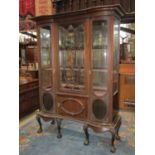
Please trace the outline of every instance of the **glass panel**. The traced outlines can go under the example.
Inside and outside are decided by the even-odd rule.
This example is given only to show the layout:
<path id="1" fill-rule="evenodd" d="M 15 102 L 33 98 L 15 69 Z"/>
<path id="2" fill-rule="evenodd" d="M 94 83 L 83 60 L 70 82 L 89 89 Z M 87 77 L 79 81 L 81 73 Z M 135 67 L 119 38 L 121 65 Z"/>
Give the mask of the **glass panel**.
<path id="1" fill-rule="evenodd" d="M 60 73 L 61 87 L 72 89 L 80 89 L 84 88 L 84 61 L 83 57 L 84 51 L 84 29 L 82 24 L 73 24 L 75 25 L 71 25 L 59 26 L 59 55 L 60 69 Z"/>
<path id="2" fill-rule="evenodd" d="M 107 68 L 107 22 L 105 21 L 94 21 L 93 24 L 93 44 L 92 42 L 93 46 L 92 48 L 93 54 L 93 68 Z"/>
<path id="3" fill-rule="evenodd" d="M 113 72 L 113 93 L 115 94 L 118 90 L 118 78 L 119 80 L 118 72 Z"/>
<path id="4" fill-rule="evenodd" d="M 50 47 L 50 40 L 51 42 L 50 35 L 50 26 L 45 26 L 47 27 L 40 28 L 40 43 L 41 57 L 41 64 L 42 66 L 46 66 L 50 65 L 50 50 L 51 52 Z"/>
<path id="5" fill-rule="evenodd" d="M 94 21 L 93 24 L 92 45 L 92 49 L 93 59 L 92 57 L 93 65 L 93 88 L 96 89 L 107 89 L 107 67 L 108 63 L 107 58 L 107 49 L 108 47 L 107 42 L 108 44 L 107 37 L 107 21 L 103 21 L 105 20 L 101 21 Z"/>
<path id="6" fill-rule="evenodd" d="M 113 58 L 113 93 L 116 93 L 118 90 L 118 78 L 119 80 L 118 76 L 119 64 L 119 22 L 117 21 L 115 21 L 114 28 L 114 51 L 113 55 L 114 53 Z"/>
<path id="7" fill-rule="evenodd" d="M 94 89 L 99 89 L 104 90 L 102 89 L 106 90 L 107 88 L 107 72 L 95 71 L 93 71 L 93 83 Z"/>
<path id="8" fill-rule="evenodd" d="M 40 44 L 41 60 L 41 66 L 43 67 L 41 71 L 41 76 L 42 88 L 45 89 L 50 89 L 52 86 L 52 73 L 51 56 L 51 34 L 50 30 L 51 32 L 51 27 L 49 26 L 45 26 L 41 28 L 40 29 Z"/>
<path id="9" fill-rule="evenodd" d="M 115 22 L 114 27 L 114 54 L 113 61 L 114 59 L 113 66 L 114 70 L 118 70 L 119 58 L 119 26 L 118 22 Z"/>

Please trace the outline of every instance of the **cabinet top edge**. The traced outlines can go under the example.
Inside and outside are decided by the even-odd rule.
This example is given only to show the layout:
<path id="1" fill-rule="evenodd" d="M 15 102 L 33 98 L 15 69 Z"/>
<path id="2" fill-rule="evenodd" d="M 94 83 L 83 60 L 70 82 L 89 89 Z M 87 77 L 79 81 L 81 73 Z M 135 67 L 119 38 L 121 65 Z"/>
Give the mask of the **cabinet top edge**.
<path id="1" fill-rule="evenodd" d="M 98 15 L 102 15 L 103 16 L 108 14 L 104 14 L 104 12 L 109 13 L 109 15 L 113 15 L 115 14 L 119 17 L 123 17 L 125 15 L 125 11 L 124 10 L 121 6 L 122 5 L 116 4 L 118 5 L 113 5 L 97 6 L 89 8 L 76 11 L 69 12 L 63 13 L 59 13 L 51 15 L 49 15 L 37 16 L 30 19 L 36 22 L 43 21 L 51 20 L 49 21 L 54 22 L 55 19 L 57 19 L 65 17 L 70 18 L 75 16 L 79 16 L 82 15 L 80 16 L 86 15 L 86 17 L 90 17 Z"/>

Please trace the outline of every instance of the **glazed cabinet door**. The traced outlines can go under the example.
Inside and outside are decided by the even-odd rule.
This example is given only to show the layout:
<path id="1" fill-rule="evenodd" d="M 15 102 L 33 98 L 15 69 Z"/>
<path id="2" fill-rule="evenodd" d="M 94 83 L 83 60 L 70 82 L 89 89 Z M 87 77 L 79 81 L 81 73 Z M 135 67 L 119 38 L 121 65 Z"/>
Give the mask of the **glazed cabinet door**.
<path id="1" fill-rule="evenodd" d="M 108 75 L 109 77 L 108 68 L 108 25 L 108 21 L 106 20 L 93 20 L 92 23 L 92 52 L 91 50 L 92 56 L 92 60 L 91 58 L 92 66 L 92 88 L 91 107 L 91 120 L 101 122 L 109 120 L 108 119 Z"/>
<path id="2" fill-rule="evenodd" d="M 39 27 L 39 31 L 40 37 L 39 35 L 40 44 L 39 42 L 40 48 L 40 69 L 39 74 L 40 78 L 40 100 L 41 106 L 40 106 L 43 111 L 46 112 L 50 113 L 54 111 L 54 97 L 52 91 L 52 56 L 51 39 L 52 35 L 51 30 L 51 25 L 44 25 Z"/>
<path id="3" fill-rule="evenodd" d="M 113 108 L 114 100 L 115 98 L 117 101 L 116 97 L 118 90 L 118 80 L 119 48 L 119 22 L 113 17 L 109 17 L 104 19 L 98 20 L 93 20 L 92 23 L 92 60 L 91 58 L 92 64 L 92 85 L 91 110 L 91 119 L 94 121 L 103 122 L 107 122 L 112 121 L 113 117 Z"/>
<path id="4" fill-rule="evenodd" d="M 97 21 L 93 21 L 92 24 L 92 67 L 93 75 L 92 79 L 93 83 L 93 88 L 94 92 L 102 90 L 102 92 L 107 90 L 107 86 L 108 70 L 108 39 L 107 30 L 108 24 L 106 20 L 101 20 Z"/>
<path id="5" fill-rule="evenodd" d="M 84 90 L 85 88 L 85 80 L 84 82 L 85 76 L 84 57 L 84 27 L 83 23 L 73 23 L 75 24 L 70 24 L 62 25 L 64 24 L 59 24 L 58 28 L 59 38 L 58 42 L 59 46 L 59 64 L 60 86 L 59 84 L 60 90 L 64 91 L 79 92 Z"/>
<path id="6" fill-rule="evenodd" d="M 52 61 L 51 46 L 51 27 L 49 26 L 43 26 L 45 27 L 40 27 L 40 60 L 41 76 L 41 86 L 43 89 L 47 89 L 52 87 L 52 63 L 51 59 Z"/>
<path id="7" fill-rule="evenodd" d="M 69 22 L 71 23 L 61 24 L 59 23 L 57 27 L 58 33 L 58 71 L 57 73 L 59 82 L 58 87 L 58 91 L 56 94 L 56 98 L 57 110 L 58 114 L 68 117 L 75 118 L 81 120 L 85 119 L 87 118 L 88 110 L 88 96 L 87 87 L 88 85 L 86 79 L 88 72 L 87 73 L 86 60 L 90 61 L 88 57 L 86 57 L 85 42 L 85 29 L 86 27 L 85 22 Z"/>

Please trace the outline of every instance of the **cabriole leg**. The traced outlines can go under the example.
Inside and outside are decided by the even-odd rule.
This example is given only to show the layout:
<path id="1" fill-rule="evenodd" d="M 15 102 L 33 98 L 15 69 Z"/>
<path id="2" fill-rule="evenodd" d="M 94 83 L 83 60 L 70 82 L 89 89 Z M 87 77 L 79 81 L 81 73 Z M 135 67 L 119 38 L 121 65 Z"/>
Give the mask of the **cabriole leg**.
<path id="1" fill-rule="evenodd" d="M 89 136 L 88 129 L 88 125 L 85 124 L 83 127 L 83 128 L 85 135 L 84 145 L 88 145 L 89 143 Z"/>
<path id="2" fill-rule="evenodd" d="M 111 141 L 111 145 L 112 147 L 110 151 L 113 153 L 115 153 L 116 150 L 115 145 L 116 134 L 115 131 L 111 131 L 112 137 Z"/>
<path id="3" fill-rule="evenodd" d="M 56 120 L 57 124 L 57 130 L 58 128 L 57 138 L 62 138 L 61 129 L 61 119 L 58 119 Z"/>
<path id="4" fill-rule="evenodd" d="M 119 135 L 119 131 L 121 124 L 121 118 L 117 128 L 116 129 L 116 140 L 120 140 L 121 139 Z"/>
<path id="5" fill-rule="evenodd" d="M 43 130 L 42 131 L 42 126 L 41 119 L 39 115 L 36 115 L 36 119 L 39 125 L 39 129 L 38 129 L 37 133 L 41 133 Z"/>

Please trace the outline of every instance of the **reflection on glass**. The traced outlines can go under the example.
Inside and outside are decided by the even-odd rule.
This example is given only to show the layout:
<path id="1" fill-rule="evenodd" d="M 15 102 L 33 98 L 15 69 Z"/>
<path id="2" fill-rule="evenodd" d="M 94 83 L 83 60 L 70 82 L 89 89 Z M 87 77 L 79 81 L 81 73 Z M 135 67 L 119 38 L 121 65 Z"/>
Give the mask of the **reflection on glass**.
<path id="1" fill-rule="evenodd" d="M 94 21 L 93 24 L 93 34 L 92 39 L 93 37 L 93 44 L 92 42 L 93 46 L 92 48 L 93 50 L 93 68 L 106 68 L 107 66 L 107 22 L 105 21 Z"/>
<path id="2" fill-rule="evenodd" d="M 94 88 L 97 88 L 95 89 L 100 88 L 101 88 L 106 90 L 107 86 L 107 72 L 95 71 L 93 71 L 93 84 Z"/>
<path id="3" fill-rule="evenodd" d="M 84 88 L 84 62 L 83 58 L 84 48 L 84 31 L 83 26 L 82 24 L 78 24 L 76 25 L 71 25 L 59 26 L 59 55 L 60 71 L 61 87 L 72 89 L 80 89 Z"/>
<path id="4" fill-rule="evenodd" d="M 118 22 L 115 22 L 114 27 L 114 55 L 113 60 L 114 60 L 113 64 L 114 70 L 118 70 L 119 58 L 119 26 Z"/>
<path id="5" fill-rule="evenodd" d="M 107 21 L 103 21 L 105 20 L 101 21 L 94 21 L 93 23 L 92 44 L 92 49 L 93 59 L 92 57 L 93 65 L 93 85 L 94 89 L 100 89 L 98 88 L 106 89 L 107 85 L 107 64 L 108 66 L 107 57 L 107 47 L 108 49 L 107 42 Z"/>
<path id="6" fill-rule="evenodd" d="M 113 93 L 116 93 L 118 90 L 118 82 L 119 76 L 117 71 L 114 71 L 113 74 Z"/>
<path id="7" fill-rule="evenodd" d="M 115 21 L 114 28 L 114 46 L 113 61 L 113 93 L 116 93 L 118 90 L 118 78 L 119 80 L 118 76 L 118 72 L 119 66 L 118 67 L 119 63 L 119 22 L 117 21 Z"/>
<path id="8" fill-rule="evenodd" d="M 47 27 L 40 28 L 40 42 L 41 48 L 40 46 L 41 50 L 41 62 L 42 66 L 45 66 L 50 65 L 50 28 L 49 26 L 45 26 Z"/>
<path id="9" fill-rule="evenodd" d="M 98 69 L 107 68 L 107 51 L 106 51 L 102 49 L 93 49 L 93 67 L 94 69 Z"/>

